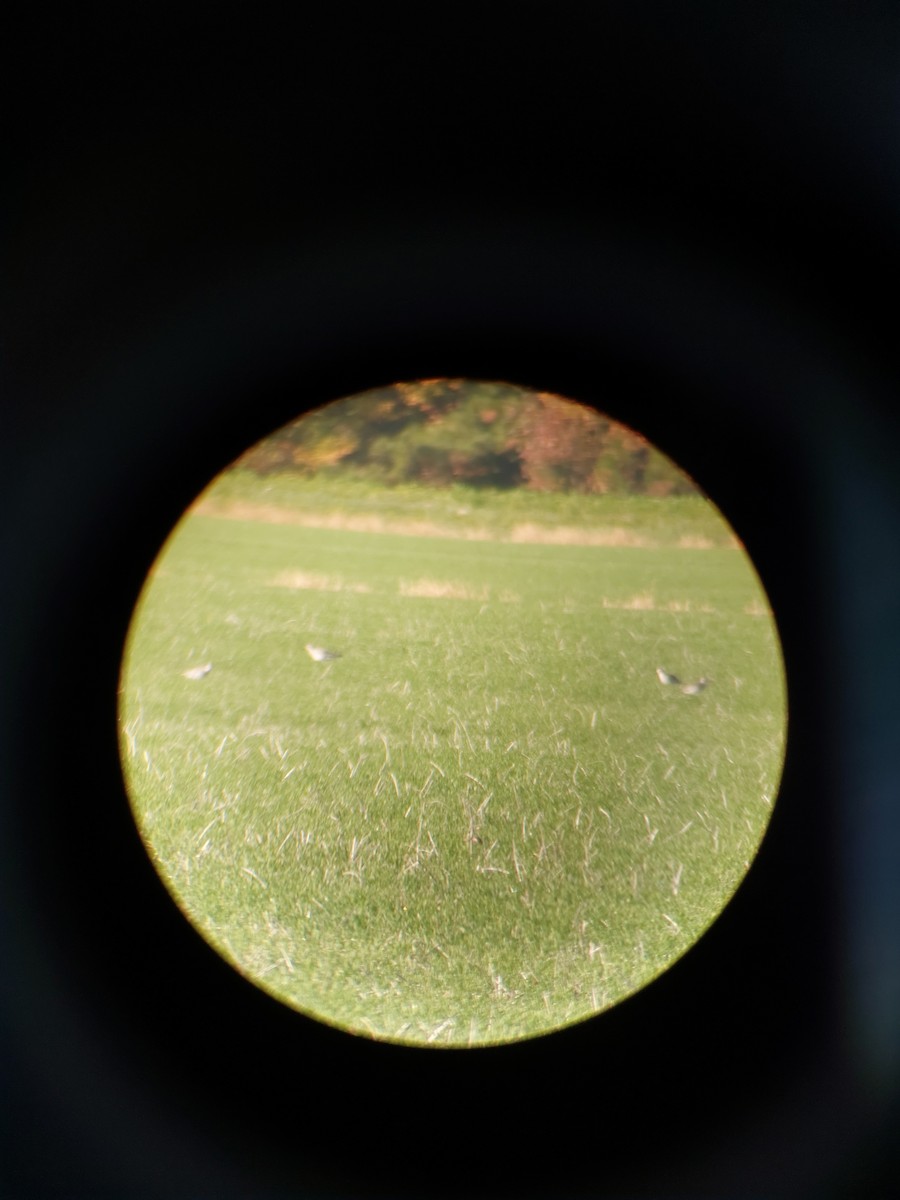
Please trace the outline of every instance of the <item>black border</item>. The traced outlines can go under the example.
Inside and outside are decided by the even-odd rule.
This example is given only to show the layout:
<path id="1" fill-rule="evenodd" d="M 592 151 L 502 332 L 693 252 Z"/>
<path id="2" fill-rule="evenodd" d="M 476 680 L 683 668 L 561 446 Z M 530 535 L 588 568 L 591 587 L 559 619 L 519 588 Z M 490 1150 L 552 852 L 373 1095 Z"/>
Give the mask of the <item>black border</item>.
<path id="1" fill-rule="evenodd" d="M 185 71 L 183 29 L 206 30 L 191 10 L 177 33 L 134 27 L 158 58 L 133 91 L 117 29 L 99 39 L 119 65 L 115 88 L 70 92 L 69 131 L 34 108 L 13 154 L 4 320 L 9 407 L 4 524 L 3 816 L 9 1195 L 877 1196 L 896 1178 L 889 1131 L 897 1100 L 890 1023 L 869 1021 L 891 976 L 861 972 L 858 942 L 875 941 L 890 962 L 890 892 L 874 900 L 868 887 L 894 834 L 889 730 L 897 701 L 877 671 L 896 649 L 886 615 L 897 593 L 895 416 L 884 399 L 899 376 L 891 320 L 868 279 L 897 260 L 879 175 L 860 167 L 859 140 L 881 130 L 866 82 L 884 58 L 881 15 L 871 8 L 851 32 L 836 16 L 716 17 L 699 9 L 681 24 L 659 6 L 656 22 L 573 7 L 555 42 L 535 12 L 519 19 L 518 57 L 503 69 L 484 43 L 504 31 L 456 21 L 420 55 L 384 35 L 374 56 L 368 27 L 352 38 L 317 16 L 307 34 L 302 92 L 287 54 L 256 33 L 225 88 L 201 56 Z M 686 468 L 722 509 L 753 556 L 780 623 L 788 674 L 791 732 L 782 794 L 755 868 L 712 930 L 663 978 L 601 1018 L 529 1043 L 463 1053 L 377 1045 L 302 1019 L 241 980 L 184 923 L 145 857 L 124 797 L 116 751 L 115 700 L 121 644 L 146 569 L 185 504 L 235 455 L 307 406 L 405 377 L 497 377 L 590 401 L 644 433 Z M 71 27 L 36 40 L 47 86 L 91 39 Z M 819 86 L 840 77 L 856 81 L 851 118 Z M 177 60 L 182 90 L 149 87 Z M 291 117 L 272 118 L 276 95 Z M 848 119 L 861 138 L 840 140 Z"/>

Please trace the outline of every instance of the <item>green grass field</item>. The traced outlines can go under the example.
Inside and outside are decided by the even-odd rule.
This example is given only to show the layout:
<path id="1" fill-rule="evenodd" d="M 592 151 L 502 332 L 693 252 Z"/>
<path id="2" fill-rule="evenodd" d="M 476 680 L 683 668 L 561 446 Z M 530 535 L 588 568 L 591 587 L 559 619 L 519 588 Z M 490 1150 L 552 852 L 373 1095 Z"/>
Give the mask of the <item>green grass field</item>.
<path id="1" fill-rule="evenodd" d="M 183 521 L 155 566 L 133 624 L 124 664 L 120 716 L 122 759 L 136 819 L 158 868 L 178 902 L 210 942 L 245 975 L 289 1004 L 359 1033 L 434 1045 L 488 1043 L 533 1035 L 610 1006 L 660 973 L 710 924 L 741 880 L 766 828 L 782 765 L 786 716 L 783 671 L 773 624 L 755 574 L 709 505 L 690 497 L 619 505 L 657 548 L 424 537 L 192 514 Z M 521 516 L 478 497 L 478 526 L 503 536 Z M 709 689 L 694 698 L 657 682 L 658 664 L 686 679 L 710 676 Z M 335 662 L 314 663 L 303 648 L 308 641 L 341 651 Z M 209 661 L 213 669 L 199 681 L 184 678 L 183 670 Z M 603 518 L 602 498 L 590 498 L 588 523 Z M 457 493 L 445 498 L 450 520 L 463 505 Z M 265 503 L 291 502 L 269 483 Z"/>

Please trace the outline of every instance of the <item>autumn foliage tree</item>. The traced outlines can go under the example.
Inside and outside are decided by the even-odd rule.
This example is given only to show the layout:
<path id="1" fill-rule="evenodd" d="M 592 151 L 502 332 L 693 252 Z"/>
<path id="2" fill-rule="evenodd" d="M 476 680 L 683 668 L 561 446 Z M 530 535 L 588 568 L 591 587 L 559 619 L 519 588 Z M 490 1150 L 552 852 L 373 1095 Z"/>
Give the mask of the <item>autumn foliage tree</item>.
<path id="1" fill-rule="evenodd" d="M 597 466 L 611 423 L 593 410 L 546 393 L 530 394 L 522 406 L 517 431 L 517 449 L 520 460 L 523 483 L 530 489 L 544 491 L 586 491 L 601 490 L 594 487 Z"/>
<path id="2" fill-rule="evenodd" d="M 254 446 L 237 464 L 263 474 L 285 471 L 313 475 L 339 470 L 390 485 L 412 482 L 433 486 L 461 485 L 550 491 L 651 493 L 661 495 L 693 489 L 679 470 L 638 434 L 589 408 L 544 392 L 532 392 L 507 383 L 440 379 L 394 384 L 327 405 L 296 420 Z"/>

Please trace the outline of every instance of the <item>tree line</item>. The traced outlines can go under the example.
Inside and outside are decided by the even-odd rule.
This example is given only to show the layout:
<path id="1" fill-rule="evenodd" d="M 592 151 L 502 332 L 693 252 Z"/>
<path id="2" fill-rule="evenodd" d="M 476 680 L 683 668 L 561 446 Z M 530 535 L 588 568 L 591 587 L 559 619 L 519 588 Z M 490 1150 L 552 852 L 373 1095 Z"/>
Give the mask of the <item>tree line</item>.
<path id="1" fill-rule="evenodd" d="M 310 476 L 346 472 L 387 485 L 410 483 L 438 486 L 454 484 L 505 489 L 523 487 L 533 491 L 665 495 L 692 493 L 694 486 L 674 464 L 637 433 L 587 407 L 545 392 L 532 392 L 507 383 L 442 379 L 394 384 L 338 401 L 300 417 L 253 447 L 235 464 L 263 475 L 290 471 Z"/>

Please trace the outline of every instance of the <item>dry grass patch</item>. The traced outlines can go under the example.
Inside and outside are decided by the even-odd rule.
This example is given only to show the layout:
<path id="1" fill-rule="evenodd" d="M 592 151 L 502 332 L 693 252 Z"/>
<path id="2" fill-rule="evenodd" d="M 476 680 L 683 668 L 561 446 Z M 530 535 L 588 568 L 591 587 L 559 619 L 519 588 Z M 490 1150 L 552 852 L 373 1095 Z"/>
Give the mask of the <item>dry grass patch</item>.
<path id="1" fill-rule="evenodd" d="M 710 614 L 716 612 L 715 607 L 705 602 L 697 602 L 689 600 L 672 600 L 661 606 L 668 611 L 677 612 L 698 612 L 706 614 Z"/>
<path id="2" fill-rule="evenodd" d="M 634 610 L 655 610 L 656 606 L 654 597 L 648 593 L 640 593 L 625 599 L 615 600 L 605 596 L 600 598 L 603 608 Z"/>
<path id="3" fill-rule="evenodd" d="M 443 598 L 473 600 L 484 604 L 491 599 L 491 590 L 488 584 L 477 588 L 458 581 L 423 578 L 415 581 L 401 580 L 398 585 L 399 594 L 406 597 L 425 598 Z M 506 604 L 515 604 L 521 602 L 521 595 L 508 589 L 502 589 L 493 597 L 496 601 Z"/>
<path id="4" fill-rule="evenodd" d="M 678 549 L 703 550 L 724 546 L 740 549 L 740 541 L 723 533 L 724 540 L 719 542 L 705 535 L 685 534 L 673 542 L 671 536 L 654 536 L 621 526 L 544 525 L 534 521 L 517 522 L 508 530 L 453 520 L 449 524 L 434 520 L 385 515 L 373 512 L 323 511 L 312 512 L 270 504 L 220 499 L 211 494 L 200 498 L 189 510 L 192 514 L 222 519 L 361 533 L 501 543 L 612 548 L 661 549 L 674 544 Z"/>
<path id="5" fill-rule="evenodd" d="M 286 524 L 309 528 L 372 534 L 388 534 L 400 536 L 448 538 L 461 540 L 480 541 L 496 540 L 488 530 L 475 526 L 447 527 L 431 521 L 418 519 L 387 518 L 375 513 L 307 512 L 277 506 L 239 501 L 220 501 L 212 497 L 203 497 L 190 508 L 191 514 L 215 518 L 281 525 Z"/>
<path id="6" fill-rule="evenodd" d="M 658 542 L 623 527 L 583 528 L 571 526 L 546 527 L 531 522 L 515 524 L 506 540 L 513 543 L 556 545 L 576 545 L 605 547 L 658 548 Z"/>
<path id="7" fill-rule="evenodd" d="M 707 603 L 688 600 L 672 600 L 659 604 L 651 593 L 643 592 L 624 599 L 612 599 L 606 596 L 599 598 L 602 606 L 608 609 L 646 611 L 699 612 L 707 614 L 715 612 L 715 608 Z"/>
<path id="8" fill-rule="evenodd" d="M 359 593 L 369 593 L 373 590 L 369 585 L 362 583 L 347 582 L 335 576 L 329 576 L 321 573 L 298 570 L 286 570 L 279 573 L 270 582 L 270 586 L 283 587 L 300 590 L 311 590 L 337 592 L 348 591 Z"/>
<path id="9" fill-rule="evenodd" d="M 489 589 L 486 585 L 479 588 L 474 588 L 458 581 L 443 581 L 423 578 L 416 581 L 407 581 L 401 580 L 398 585 L 400 594 L 407 597 L 464 599 L 484 602 L 489 599 Z"/>
<path id="10" fill-rule="evenodd" d="M 745 605 L 743 610 L 746 615 L 757 617 L 772 617 L 771 609 L 760 599 L 754 598 Z"/>

